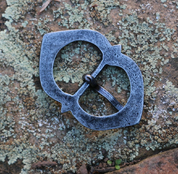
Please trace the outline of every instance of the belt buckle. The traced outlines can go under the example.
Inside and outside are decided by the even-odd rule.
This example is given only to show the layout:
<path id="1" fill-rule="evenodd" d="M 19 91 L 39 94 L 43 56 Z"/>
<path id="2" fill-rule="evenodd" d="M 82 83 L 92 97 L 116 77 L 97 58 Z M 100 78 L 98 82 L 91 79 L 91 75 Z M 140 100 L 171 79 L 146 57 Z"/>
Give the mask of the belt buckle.
<path id="1" fill-rule="evenodd" d="M 52 98 L 62 104 L 61 112 L 63 113 L 69 111 L 71 111 L 74 117 L 83 125 L 91 129 L 96 130 L 105 130 L 124 127 L 131 126 L 139 123 L 142 114 L 144 97 L 144 91 L 143 80 L 141 72 L 138 66 L 132 59 L 125 55 L 121 53 L 121 45 L 116 45 L 112 46 L 107 39 L 103 35 L 96 31 L 83 29 L 81 30 L 72 30 L 55 32 L 49 33 L 44 35 L 41 48 L 40 61 L 39 68 L 41 85 L 45 92 Z M 55 58 L 58 52 L 65 46 L 74 41 L 85 41 L 91 43 L 99 48 L 103 55 L 102 60 L 94 72 L 90 75 L 85 75 L 83 84 L 77 91 L 74 95 L 69 94 L 64 92 L 59 88 L 54 79 L 53 74 L 53 66 Z M 94 79 L 104 67 L 105 65 L 114 66 L 120 67 L 126 72 L 130 82 L 130 96 L 124 108 L 108 91 L 94 83 Z M 79 99 L 80 97 L 88 87 L 93 85 L 93 88 L 109 100 L 118 111 L 112 115 L 102 116 L 94 116 L 89 114 L 83 110 L 79 103 Z"/>

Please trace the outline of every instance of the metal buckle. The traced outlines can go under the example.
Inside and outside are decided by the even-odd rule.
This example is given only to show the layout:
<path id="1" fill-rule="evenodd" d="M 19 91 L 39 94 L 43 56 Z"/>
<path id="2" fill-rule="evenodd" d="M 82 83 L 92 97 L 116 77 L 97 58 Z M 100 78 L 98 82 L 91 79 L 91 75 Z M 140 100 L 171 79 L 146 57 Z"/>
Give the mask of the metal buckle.
<path id="1" fill-rule="evenodd" d="M 40 78 L 41 84 L 45 92 L 52 98 L 62 104 L 61 113 L 71 111 L 75 118 L 82 124 L 87 127 L 91 129 L 98 130 L 105 130 L 124 127 L 134 125 L 139 123 L 142 114 L 144 97 L 144 93 L 143 80 L 142 75 L 139 68 L 133 60 L 125 55 L 121 53 L 121 46 L 119 45 L 112 46 L 109 42 L 103 35 L 98 32 L 91 30 L 70 30 L 68 31 L 64 31 L 49 33 L 44 35 L 42 43 L 40 58 L 40 63 L 39 67 L 40 71 Z M 91 43 L 95 45 L 102 51 L 103 57 L 101 62 L 95 71 L 91 74 L 92 78 L 95 78 L 103 68 L 106 65 L 113 66 L 117 66 L 125 70 L 127 74 L 130 81 L 130 96 L 125 106 L 120 108 L 118 112 L 114 114 L 106 116 L 93 116 L 84 111 L 79 104 L 79 98 L 90 85 L 87 81 L 82 85 L 74 95 L 69 94 L 62 91 L 58 86 L 55 81 L 53 77 L 53 66 L 55 58 L 58 52 L 65 46 L 74 41 L 85 41 Z"/>

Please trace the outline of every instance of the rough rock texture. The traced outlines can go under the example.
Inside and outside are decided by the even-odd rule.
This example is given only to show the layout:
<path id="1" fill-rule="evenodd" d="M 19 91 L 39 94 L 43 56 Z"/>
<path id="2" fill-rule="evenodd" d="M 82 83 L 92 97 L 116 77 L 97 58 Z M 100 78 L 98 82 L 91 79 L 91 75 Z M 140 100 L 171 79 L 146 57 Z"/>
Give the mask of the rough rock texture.
<path id="1" fill-rule="evenodd" d="M 140 174 L 144 174 L 142 173 L 149 174 L 174 174 L 178 173 L 178 150 L 176 147 L 176 149 L 165 151 L 167 152 L 163 152 L 148 158 L 142 161 L 137 164 L 126 167 L 117 171 L 106 173 L 109 174 L 134 174 L 132 173 Z"/>
<path id="2" fill-rule="evenodd" d="M 135 160 L 142 159 L 166 149 L 177 147 L 178 141 L 178 52 L 178 32 L 177 28 L 178 2 L 169 0 L 165 1 L 157 0 L 142 1 L 138 0 L 129 1 L 121 0 L 109 0 L 105 1 L 93 0 L 70 0 L 52 1 L 46 9 L 39 16 L 38 13 L 44 1 L 40 0 L 1 0 L 2 5 L 0 9 L 0 88 L 0 159 L 2 167 L 6 172 L 26 174 L 51 173 L 74 173 L 84 164 L 91 166 L 96 166 L 106 158 L 112 161 L 119 158 L 124 162 L 131 162 Z M 138 65 L 143 75 L 145 92 L 144 103 L 144 109 L 141 121 L 138 125 L 130 127 L 105 131 L 94 131 L 86 128 L 76 121 L 70 112 L 62 114 L 60 104 L 47 96 L 40 86 L 39 75 L 39 58 L 42 38 L 45 33 L 69 29 L 92 29 L 101 32 L 113 45 L 122 44 L 122 52 L 132 58 Z M 54 66 L 54 78 L 59 86 L 65 91 L 73 93 L 78 89 L 82 82 L 82 74 L 91 73 L 102 59 L 101 52 L 93 45 L 81 42 L 72 43 L 61 50 L 57 56 Z M 125 72 L 121 69 L 114 67 L 105 67 L 97 78 L 98 82 L 111 93 L 124 105 L 129 97 L 129 81 Z M 115 113 L 115 109 L 102 97 L 88 88 L 80 99 L 80 103 L 84 110 L 96 116 Z M 35 163 L 47 164 L 47 160 L 58 164 L 34 169 Z M 14 170 L 9 172 L 12 165 Z"/>
<path id="3" fill-rule="evenodd" d="M 88 174 L 88 172 L 85 164 L 82 164 L 82 165 L 77 172 L 77 174 Z"/>

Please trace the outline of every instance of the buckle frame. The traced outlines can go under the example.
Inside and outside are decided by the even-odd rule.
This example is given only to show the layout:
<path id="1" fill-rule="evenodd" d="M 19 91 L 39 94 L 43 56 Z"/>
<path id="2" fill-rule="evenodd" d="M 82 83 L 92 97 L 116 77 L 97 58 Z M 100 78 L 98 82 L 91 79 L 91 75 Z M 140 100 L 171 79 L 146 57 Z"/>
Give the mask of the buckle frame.
<path id="1" fill-rule="evenodd" d="M 105 130 L 118 128 L 135 125 L 135 124 L 139 123 L 142 114 L 144 98 L 144 88 L 142 75 L 140 70 L 136 63 L 132 59 L 125 55 L 121 53 L 121 46 L 119 45 L 112 46 L 107 39 L 103 35 L 96 31 L 83 29 L 81 30 L 72 30 L 55 32 L 49 33 L 44 35 L 41 48 L 40 61 L 39 66 L 40 80 L 42 87 L 47 94 L 52 98 L 62 104 L 61 112 L 63 113 L 69 111 L 71 111 L 74 117 L 83 125 L 91 129 L 96 130 Z M 74 41 L 85 41 L 91 43 L 99 48 L 103 55 L 102 60 L 96 69 L 91 75 L 95 78 L 104 67 L 106 65 L 112 66 L 116 66 L 122 68 L 126 72 L 130 82 L 130 96 L 125 106 L 120 110 L 118 112 L 111 115 L 103 116 L 94 116 L 89 114 L 83 110 L 79 103 L 79 98 L 89 86 L 89 84 L 85 82 L 77 91 L 74 95 L 69 94 L 64 92 L 59 88 L 54 79 L 53 74 L 53 67 L 54 61 L 58 52 L 65 46 Z"/>

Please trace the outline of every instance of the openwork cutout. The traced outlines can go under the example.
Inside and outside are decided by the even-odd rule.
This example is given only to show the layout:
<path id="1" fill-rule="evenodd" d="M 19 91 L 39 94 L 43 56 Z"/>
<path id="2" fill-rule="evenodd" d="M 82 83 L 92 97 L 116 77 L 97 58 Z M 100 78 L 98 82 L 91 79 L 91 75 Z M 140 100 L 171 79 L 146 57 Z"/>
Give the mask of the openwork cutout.
<path id="1" fill-rule="evenodd" d="M 126 104 L 130 95 L 130 86 L 129 79 L 125 71 L 122 69 L 118 67 L 109 66 L 105 66 L 101 72 L 100 72 L 96 78 L 97 83 L 105 89 L 112 95 L 116 98 L 119 103 L 123 106 Z M 80 106 L 88 113 L 92 115 L 97 116 L 110 115 L 115 113 L 119 111 L 103 96 L 96 91 L 89 87 L 83 94 L 80 98 L 79 101 Z"/>
<path id="2" fill-rule="evenodd" d="M 134 61 L 125 55 L 121 54 L 121 46 L 119 45 L 112 46 L 105 37 L 101 34 L 95 31 L 89 30 L 71 30 L 69 31 L 65 31 L 50 33 L 45 35 L 43 39 L 41 50 L 40 61 L 40 78 L 41 84 L 45 92 L 51 97 L 62 104 L 61 112 L 71 111 L 72 113 L 79 122 L 85 126 L 91 129 L 98 130 L 104 130 L 123 127 L 134 125 L 139 123 L 142 114 L 144 94 L 143 79 L 139 68 Z M 117 113 L 106 116 L 97 117 L 89 114 L 84 111 L 79 104 L 79 98 L 90 85 L 86 82 L 80 87 L 74 95 L 69 94 L 64 92 L 59 88 L 54 79 L 53 74 L 53 67 L 55 58 L 58 52 L 65 46 L 70 43 L 75 41 L 84 41 L 89 42 L 97 46 L 100 50 L 102 52 L 103 58 L 101 62 L 94 72 L 90 75 L 94 78 L 97 76 L 106 65 L 111 66 L 116 66 L 122 68 L 126 72 L 130 82 L 130 96 L 125 106 L 120 109 Z"/>
<path id="3" fill-rule="evenodd" d="M 73 95 L 79 88 L 83 83 L 82 77 L 86 72 L 90 74 L 95 70 L 101 61 L 102 59 L 102 54 L 100 50 L 94 45 L 88 42 L 79 41 L 77 42 L 73 42 L 67 45 L 60 50 L 57 55 L 54 62 L 53 71 L 54 80 L 55 80 L 60 89 L 65 92 Z"/>

